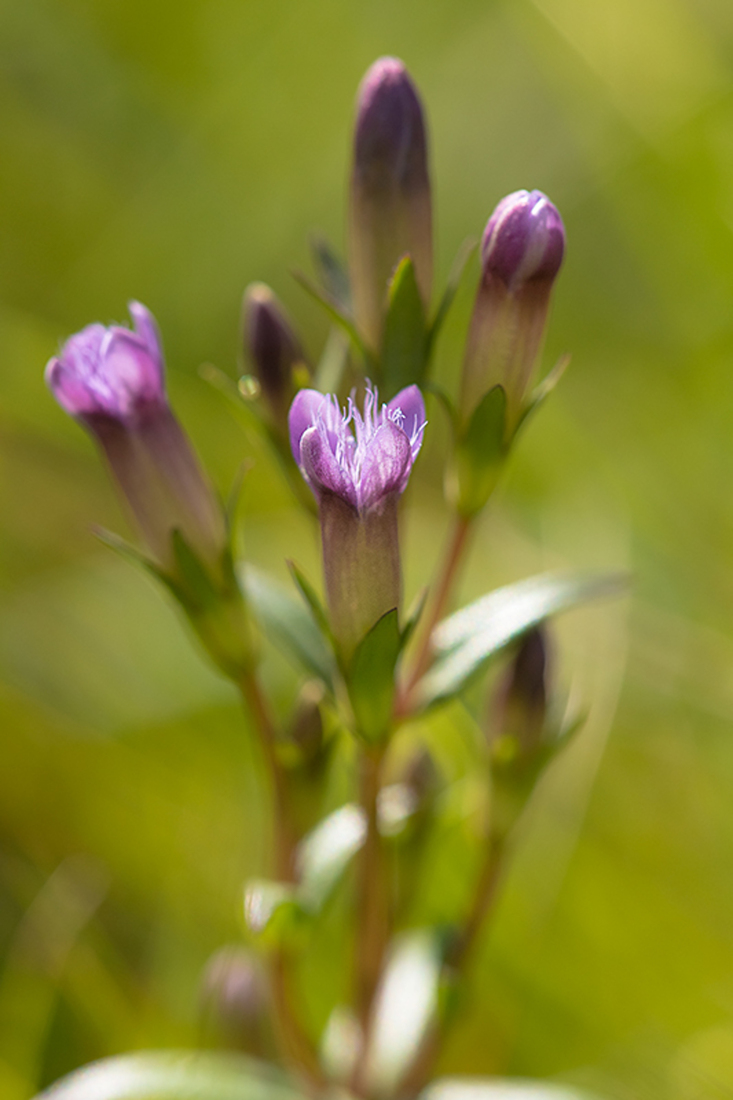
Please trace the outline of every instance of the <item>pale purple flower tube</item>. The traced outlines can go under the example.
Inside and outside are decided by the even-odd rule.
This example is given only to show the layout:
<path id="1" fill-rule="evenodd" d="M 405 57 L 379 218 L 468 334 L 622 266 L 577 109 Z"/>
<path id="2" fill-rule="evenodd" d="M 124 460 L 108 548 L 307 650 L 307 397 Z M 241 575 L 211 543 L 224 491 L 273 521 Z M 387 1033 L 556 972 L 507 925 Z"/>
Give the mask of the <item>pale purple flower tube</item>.
<path id="1" fill-rule="evenodd" d="M 46 381 L 61 407 L 91 432 L 105 454 L 113 475 L 129 505 L 145 540 L 157 563 L 169 571 L 173 568 L 172 530 L 178 529 L 192 548 L 209 565 L 220 564 L 225 545 L 225 531 L 221 509 L 186 436 L 169 407 L 165 388 L 163 354 L 157 325 L 151 313 L 137 301 L 128 305 L 135 329 L 92 324 L 68 339 L 59 356 L 51 359 L 46 369 Z"/>
<path id="2" fill-rule="evenodd" d="M 293 456 L 318 501 L 322 532 L 325 583 L 332 627 L 343 660 L 347 662 L 363 636 L 384 613 L 400 605 L 401 582 L 396 503 L 405 488 L 422 442 L 425 423 L 424 399 L 415 385 L 406 388 L 388 403 L 380 406 L 377 392 L 368 384 L 362 413 L 351 398 L 343 411 L 334 396 L 307 389 L 298 392 L 288 415 Z"/>
<path id="3" fill-rule="evenodd" d="M 565 248 L 565 231 L 559 211 L 542 192 L 521 190 L 502 199 L 489 219 L 483 237 L 481 250 L 482 272 L 470 326 L 462 378 L 460 407 L 465 423 L 485 393 L 500 383 L 506 392 L 507 436 L 511 436 L 521 417 L 527 391 L 540 356 L 553 284 L 562 264 Z"/>

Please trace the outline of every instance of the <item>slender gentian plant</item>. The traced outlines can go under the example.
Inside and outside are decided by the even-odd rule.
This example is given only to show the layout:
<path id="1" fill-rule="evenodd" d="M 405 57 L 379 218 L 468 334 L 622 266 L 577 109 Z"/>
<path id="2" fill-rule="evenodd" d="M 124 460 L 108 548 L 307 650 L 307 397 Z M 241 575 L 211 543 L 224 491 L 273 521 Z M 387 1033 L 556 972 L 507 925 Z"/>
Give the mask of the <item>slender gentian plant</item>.
<path id="1" fill-rule="evenodd" d="M 325 308 L 335 328 L 317 367 L 270 288 L 256 283 L 245 292 L 242 336 L 251 373 L 238 381 L 217 376 L 218 387 L 249 406 L 245 420 L 268 444 L 306 511 L 320 519 L 324 599 L 294 561 L 292 594 L 237 558 L 231 510 L 225 511 L 167 401 L 160 337 L 151 313 L 137 302 L 129 305 L 134 328 L 93 324 L 69 339 L 47 368 L 47 382 L 61 406 L 94 436 L 136 524 L 142 550 L 107 535 L 107 541 L 148 568 L 176 598 L 214 664 L 238 688 L 261 747 L 272 794 L 272 859 L 260 876 L 245 883 L 241 947 L 216 956 L 204 973 L 207 1020 L 221 1023 L 223 1040 L 279 1062 L 277 1072 L 260 1061 L 237 1062 L 214 1056 L 141 1055 L 99 1063 L 49 1090 L 48 1100 L 137 1100 L 194 1095 L 201 1100 L 323 1100 L 339 1094 L 365 1100 L 413 1100 L 431 1080 L 461 999 L 448 994 L 470 974 L 475 946 L 491 915 L 517 824 L 543 770 L 573 732 L 558 709 L 547 621 L 554 614 L 619 588 L 617 576 L 551 575 L 521 580 L 450 613 L 455 583 L 467 556 L 470 531 L 492 496 L 521 427 L 554 387 L 560 367 L 536 384 L 552 289 L 565 251 L 565 229 L 556 207 L 540 191 L 517 191 L 499 202 L 482 235 L 479 279 L 460 374 L 449 393 L 428 380 L 433 349 L 463 271 L 467 249 L 435 307 L 432 301 L 432 212 L 426 119 L 418 93 L 402 61 L 382 57 L 367 72 L 358 94 L 349 195 L 347 266 L 322 241 L 315 250 L 320 284 L 299 280 Z M 418 914 L 432 865 L 425 857 L 449 830 L 439 792 L 448 781 L 430 750 L 433 715 L 461 696 L 475 721 L 473 776 L 484 795 L 476 827 L 465 834 L 477 870 L 466 900 L 443 899 L 450 918 L 439 925 Z M 427 431 L 424 393 L 437 392 L 451 428 L 443 463 L 426 464 L 426 477 L 444 466 L 448 551 L 422 599 L 404 614 L 399 524 L 401 501 Z M 344 986 L 325 1019 L 303 993 L 305 961 L 325 938 L 338 958 Z M 260 632 L 297 668 L 300 679 L 288 714 L 268 698 Z M 493 661 L 503 663 L 486 705 L 465 693 Z M 349 930 L 332 938 L 334 893 L 355 896 L 356 906 L 336 908 Z M 579 1093 L 537 1084 L 521 1095 L 568 1100 Z M 488 1100 L 516 1094 L 494 1078 L 475 1085 Z"/>

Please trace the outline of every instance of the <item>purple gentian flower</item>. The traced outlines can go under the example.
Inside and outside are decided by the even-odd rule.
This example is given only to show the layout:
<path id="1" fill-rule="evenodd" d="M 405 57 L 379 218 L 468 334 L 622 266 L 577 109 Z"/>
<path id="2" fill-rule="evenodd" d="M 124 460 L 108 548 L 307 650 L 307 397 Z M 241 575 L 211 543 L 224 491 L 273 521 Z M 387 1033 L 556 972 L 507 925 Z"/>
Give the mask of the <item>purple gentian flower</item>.
<path id="1" fill-rule="evenodd" d="M 118 325 L 107 327 L 97 323 L 90 325 L 67 340 L 59 357 L 52 358 L 46 369 L 46 381 L 60 405 L 71 415 L 89 425 L 101 418 L 116 421 L 128 428 L 133 428 L 146 417 L 167 408 L 162 349 L 157 323 L 150 312 L 138 302 L 130 302 L 129 309 L 134 325 L 134 331 Z"/>
<path id="2" fill-rule="evenodd" d="M 89 430 L 104 453 L 113 476 L 132 511 L 145 541 L 157 563 L 172 574 L 176 570 L 172 534 L 176 528 L 205 565 L 218 571 L 227 540 L 221 508 L 185 434 L 169 406 L 165 389 L 163 354 L 158 327 L 151 313 L 138 302 L 128 305 L 135 329 L 93 323 L 67 340 L 60 353 L 47 364 L 46 381 L 61 407 Z"/>
<path id="3" fill-rule="evenodd" d="M 422 395 L 416 385 L 407 387 L 388 403 L 380 407 L 376 390 L 368 382 L 362 414 L 350 396 L 346 409 L 342 410 L 334 396 L 308 389 L 300 390 L 291 407 L 289 425 L 293 455 L 306 480 L 319 500 L 327 493 L 340 498 L 360 514 L 382 509 L 387 498 L 404 491 L 414 462 L 420 449 L 425 425 L 425 410 Z"/>
<path id="4" fill-rule="evenodd" d="M 424 401 L 417 386 L 407 387 L 388 403 L 380 406 L 376 390 L 368 383 L 362 413 L 351 397 L 343 411 L 335 397 L 307 389 L 299 392 L 290 408 L 289 423 L 293 456 L 318 500 L 321 525 L 325 586 L 332 630 L 342 665 L 347 667 L 359 642 L 382 615 L 400 605 L 401 577 L 396 504 L 407 483 L 415 459 L 420 449 L 425 425 Z"/>

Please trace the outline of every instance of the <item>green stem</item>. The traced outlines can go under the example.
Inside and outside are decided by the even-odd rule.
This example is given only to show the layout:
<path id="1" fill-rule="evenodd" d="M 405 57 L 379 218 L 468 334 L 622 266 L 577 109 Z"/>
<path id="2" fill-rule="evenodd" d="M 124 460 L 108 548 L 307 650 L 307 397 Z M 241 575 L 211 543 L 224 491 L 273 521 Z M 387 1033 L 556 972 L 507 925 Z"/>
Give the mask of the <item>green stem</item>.
<path id="1" fill-rule="evenodd" d="M 459 933 L 446 955 L 444 966 L 454 983 L 464 975 L 481 931 L 495 901 L 503 865 L 504 837 L 492 835 L 480 873 L 469 912 Z M 429 1081 L 440 1053 L 455 1021 L 453 1014 L 436 1019 L 423 1038 L 412 1064 L 400 1083 L 397 1093 L 400 1097 L 408 1098 L 417 1096 L 425 1087 Z"/>
<path id="2" fill-rule="evenodd" d="M 456 515 L 452 534 L 437 582 L 426 613 L 424 624 L 420 630 L 420 638 L 416 656 L 406 682 L 399 692 L 396 707 L 397 717 L 406 717 L 411 712 L 412 706 L 411 696 L 416 685 L 429 667 L 432 660 L 432 634 L 435 627 L 444 614 L 449 604 L 457 576 L 464 556 L 472 526 L 472 517 Z"/>
<path id="3" fill-rule="evenodd" d="M 285 772 L 276 751 L 276 730 L 256 675 L 249 669 L 241 673 L 238 684 L 243 700 L 257 730 L 273 789 L 275 828 L 274 842 L 276 875 L 282 882 L 291 883 L 295 881 L 295 856 L 297 844 L 297 835 L 291 820 Z M 280 1044 L 286 1061 L 305 1076 L 310 1085 L 317 1088 L 324 1080 L 316 1050 L 297 1016 L 292 1003 L 289 958 L 284 949 L 280 948 L 273 953 L 270 970 L 272 993 Z"/>

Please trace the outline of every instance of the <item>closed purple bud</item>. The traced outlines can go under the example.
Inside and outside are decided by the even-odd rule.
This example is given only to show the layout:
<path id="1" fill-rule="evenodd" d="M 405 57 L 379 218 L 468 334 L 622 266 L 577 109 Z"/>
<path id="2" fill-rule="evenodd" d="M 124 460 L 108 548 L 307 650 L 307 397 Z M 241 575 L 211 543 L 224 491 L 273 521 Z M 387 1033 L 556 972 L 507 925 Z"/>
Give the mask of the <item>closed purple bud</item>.
<path id="1" fill-rule="evenodd" d="M 399 605 L 401 586 L 397 523 L 397 500 L 404 490 L 421 445 L 425 423 L 424 402 L 417 386 L 407 387 L 387 404 L 379 404 L 377 392 L 368 383 L 362 413 L 351 397 L 344 411 L 333 396 L 306 389 L 297 393 L 288 416 L 293 457 L 319 503 L 326 588 L 332 626 L 343 660 L 347 660 L 365 633 L 385 612 Z"/>
<path id="2" fill-rule="evenodd" d="M 304 363 L 303 350 L 274 293 L 263 283 L 255 283 L 246 289 L 243 306 L 243 323 L 245 348 L 254 368 L 254 373 L 276 421 L 284 421 L 295 390 L 293 375 L 294 368 Z"/>
<path id="3" fill-rule="evenodd" d="M 486 392 L 499 383 L 506 392 L 506 437 L 510 439 L 521 419 L 529 386 L 540 357 L 553 285 L 562 263 L 565 247 L 565 233 L 562 220 L 556 208 L 541 191 L 516 191 L 501 201 L 487 223 L 481 247 L 482 275 L 471 320 L 462 377 L 460 409 L 465 424 Z"/>
<path id="4" fill-rule="evenodd" d="M 565 247 L 565 234 L 563 222 L 557 209 L 541 191 L 520 190 L 506 197 L 498 204 L 486 227 L 482 241 L 481 254 L 483 272 L 497 275 L 510 290 L 516 290 L 522 283 L 535 279 L 553 280 L 560 269 Z"/>
<path id="5" fill-rule="evenodd" d="M 429 304 L 432 285 L 432 218 L 426 130 L 422 106 L 416 89 L 403 63 L 396 58 L 384 57 L 375 62 L 364 77 L 358 93 L 350 203 L 349 254 L 353 301 L 357 323 L 368 345 L 378 351 L 381 341 L 388 282 L 400 259 L 407 253 L 412 257 L 418 286 L 426 308 Z"/>
<path id="6" fill-rule="evenodd" d="M 170 409 L 165 390 L 163 356 L 157 324 L 147 308 L 134 301 L 129 306 L 135 331 L 119 326 L 92 324 L 68 339 L 59 356 L 52 359 L 46 368 L 46 381 L 61 407 L 91 432 L 104 453 L 114 477 L 130 507 L 148 547 L 159 565 L 172 572 L 176 569 L 171 534 L 177 528 L 193 550 L 207 565 L 219 567 L 226 542 L 224 523 L 220 507 L 183 430 Z"/>

